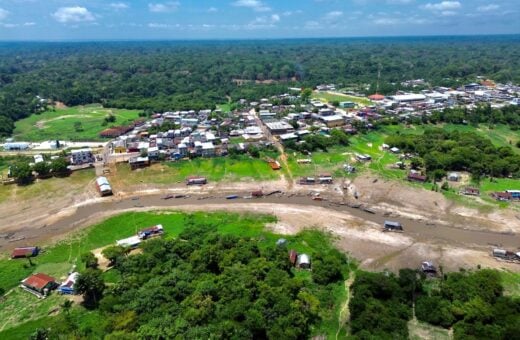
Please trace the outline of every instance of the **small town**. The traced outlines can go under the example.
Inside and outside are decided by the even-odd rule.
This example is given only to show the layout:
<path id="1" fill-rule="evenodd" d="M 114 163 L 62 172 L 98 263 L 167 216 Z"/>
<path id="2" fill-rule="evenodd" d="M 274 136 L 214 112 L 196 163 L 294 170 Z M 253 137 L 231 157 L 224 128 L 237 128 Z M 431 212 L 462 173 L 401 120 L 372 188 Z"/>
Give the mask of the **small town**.
<path id="1" fill-rule="evenodd" d="M 425 340 L 513 340 L 520 335 L 520 33 L 518 4 L 512 0 L 441 0 L 327 1 L 220 0 L 204 1 L 55 1 L 17 0 L 0 3 L 0 340 L 116 339 Z"/>

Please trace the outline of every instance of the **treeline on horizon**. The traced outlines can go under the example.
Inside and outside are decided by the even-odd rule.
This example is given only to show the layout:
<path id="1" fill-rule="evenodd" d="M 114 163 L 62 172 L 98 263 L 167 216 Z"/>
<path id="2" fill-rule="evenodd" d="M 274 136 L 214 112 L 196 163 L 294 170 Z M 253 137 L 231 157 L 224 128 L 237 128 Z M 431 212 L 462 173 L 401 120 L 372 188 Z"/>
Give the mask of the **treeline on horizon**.
<path id="1" fill-rule="evenodd" d="M 156 110 L 201 109 L 214 108 L 217 104 L 242 98 L 252 100 L 289 91 L 287 86 L 310 87 L 325 83 L 333 83 L 359 90 L 367 94 L 375 92 L 379 69 L 381 73 L 379 91 L 384 94 L 392 93 L 401 88 L 400 81 L 423 78 L 432 85 L 454 86 L 475 80 L 475 76 L 485 76 L 499 82 L 520 82 L 520 41 L 517 36 L 501 36 L 495 40 L 488 37 L 458 37 L 359 39 L 291 40 L 202 42 L 126 42 L 58 43 L 0 43 L 0 136 L 11 135 L 15 122 L 43 109 L 36 96 L 63 102 L 68 106 L 99 103 L 107 107 Z"/>

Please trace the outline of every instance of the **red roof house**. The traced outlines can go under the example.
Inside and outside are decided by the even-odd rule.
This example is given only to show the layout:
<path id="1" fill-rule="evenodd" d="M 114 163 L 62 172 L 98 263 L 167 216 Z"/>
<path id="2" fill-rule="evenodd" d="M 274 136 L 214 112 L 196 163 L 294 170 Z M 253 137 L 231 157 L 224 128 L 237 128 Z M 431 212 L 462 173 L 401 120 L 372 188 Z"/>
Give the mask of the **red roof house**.
<path id="1" fill-rule="evenodd" d="M 41 294 L 45 294 L 45 289 L 51 290 L 55 288 L 57 284 L 54 278 L 45 274 L 41 273 L 37 273 L 27 278 L 22 281 L 22 286 L 27 289 L 34 292 Z"/>
<path id="2" fill-rule="evenodd" d="M 380 101 L 385 99 L 385 96 L 384 96 L 380 94 L 376 93 L 377 94 L 370 95 L 368 98 L 371 100 L 376 101 Z"/>

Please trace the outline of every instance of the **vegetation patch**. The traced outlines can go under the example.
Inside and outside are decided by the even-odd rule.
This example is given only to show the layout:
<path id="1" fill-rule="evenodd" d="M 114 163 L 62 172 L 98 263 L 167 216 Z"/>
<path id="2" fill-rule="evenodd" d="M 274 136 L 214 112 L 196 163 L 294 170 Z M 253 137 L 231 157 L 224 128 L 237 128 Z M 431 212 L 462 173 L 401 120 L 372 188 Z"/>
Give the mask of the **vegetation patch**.
<path id="1" fill-rule="evenodd" d="M 314 91 L 311 97 L 330 103 L 338 103 L 348 101 L 364 106 L 371 105 L 372 103 L 368 98 L 352 96 L 338 93 L 320 92 Z"/>
<path id="2" fill-rule="evenodd" d="M 205 323 L 210 319 L 190 319 L 204 310 L 204 301 L 208 302 L 209 316 L 217 319 L 235 315 L 217 327 L 222 331 L 229 331 L 229 327 L 245 332 L 256 328 L 245 327 L 247 318 L 252 316 L 239 314 L 253 309 L 262 313 L 273 313 L 264 308 L 277 301 L 285 306 L 274 304 L 281 319 L 277 321 L 255 314 L 271 332 L 304 332 L 308 334 L 332 334 L 337 328 L 337 306 L 345 295 L 343 280 L 349 275 L 346 259 L 330 244 L 330 236 L 317 231 L 308 230 L 294 236 L 284 236 L 287 240 L 286 246 L 280 248 L 275 245 L 280 236 L 265 231 L 264 225 L 275 221 L 275 217 L 260 215 L 244 215 L 224 213 L 194 213 L 159 212 L 155 213 L 128 213 L 116 216 L 85 230 L 74 234 L 68 239 L 48 248 L 37 257 L 32 259 L 33 267 L 25 260 L 0 260 L 0 272 L 9 274 L 0 277 L 0 286 L 6 290 L 14 288 L 13 301 L 9 294 L 6 298 L 7 303 L 0 306 L 0 313 L 4 312 L 3 307 L 16 305 L 15 297 L 21 295 L 34 300 L 36 304 L 49 303 L 62 312 L 58 316 L 50 318 L 43 312 L 34 316 L 45 318 L 45 323 L 34 321 L 24 324 L 25 320 L 18 319 L 8 324 L 0 335 L 13 333 L 14 328 L 20 331 L 16 334 L 32 334 L 37 327 L 42 331 L 48 328 L 67 334 L 72 330 L 84 336 L 101 329 L 103 334 L 119 331 L 132 333 L 137 332 L 138 328 L 111 328 L 115 319 L 120 320 L 124 315 L 106 306 L 116 305 L 114 293 L 129 289 L 145 289 L 126 296 L 153 296 L 156 303 L 163 303 L 158 294 L 144 294 L 149 284 L 143 283 L 172 279 L 148 268 L 139 273 L 142 261 L 157 261 L 156 266 L 171 265 L 179 266 L 185 269 L 177 271 L 185 280 L 189 265 L 193 270 L 191 281 L 201 279 L 200 284 L 186 286 L 182 284 L 165 286 L 160 284 L 157 293 L 165 289 L 179 289 L 183 287 L 193 287 L 193 295 L 188 300 L 179 302 L 185 312 L 185 325 L 193 324 L 192 331 L 208 333 L 210 325 Z M 162 224 L 166 233 L 164 239 L 145 243 L 142 254 L 129 256 L 117 261 L 116 268 L 105 272 L 100 279 L 108 284 L 105 293 L 107 305 L 101 299 L 101 308 L 90 312 L 77 306 L 69 312 L 60 307 L 61 300 L 53 302 L 54 294 L 49 299 L 39 300 L 15 287 L 21 279 L 36 271 L 45 271 L 60 277 L 75 264 L 81 272 L 85 267 L 83 254 L 135 234 L 138 229 L 156 224 Z M 208 300 L 210 294 L 224 294 L 224 287 L 242 287 L 255 290 L 270 302 L 261 308 L 263 302 L 250 300 L 252 307 L 242 308 L 248 295 L 242 290 L 236 291 L 233 302 L 227 298 L 214 296 Z M 311 256 L 314 271 L 295 270 L 288 264 L 287 249 L 294 249 L 300 253 L 305 252 Z M 101 322 L 92 329 L 77 313 L 95 314 L 110 322 Z M 303 303 L 297 309 L 305 318 L 292 316 L 293 303 Z M 123 283 L 132 281 L 128 275 L 136 275 L 135 279 L 144 284 L 127 286 Z M 143 325 L 153 319 L 144 318 L 137 323 L 143 322 L 142 332 L 150 332 L 152 328 Z M 167 323 L 177 331 L 188 332 L 188 329 L 174 323 Z M 185 264 L 172 252 L 176 248 L 183 253 Z M 167 311 L 158 306 L 153 315 L 168 315 Z M 215 263 L 207 261 L 218 253 L 220 248 L 223 253 L 215 258 Z M 168 299 L 168 308 L 172 308 L 173 300 Z M 291 293 L 284 288 L 287 283 L 291 288 Z M 196 303 L 192 309 L 188 308 L 190 302 Z M 239 279 L 240 284 L 227 281 Z M 145 277 L 150 275 L 157 277 L 152 280 Z M 299 327 L 287 327 L 297 322 Z M 260 295 L 250 294 L 252 300 Z M 264 294 L 259 292 L 263 289 L 269 289 Z M 225 301 L 227 306 L 217 306 Z M 253 275 L 261 275 L 252 281 Z M 155 314 L 158 309 L 164 313 Z M 218 288 L 212 291 L 211 286 Z M 247 288 L 248 283 L 254 285 Z"/>
<path id="3" fill-rule="evenodd" d="M 14 135 L 18 140 L 31 141 L 39 142 L 49 140 L 84 141 L 94 141 L 103 140 L 99 135 L 100 132 L 112 126 L 124 126 L 132 124 L 135 120 L 139 118 L 139 111 L 135 110 L 113 109 L 104 108 L 100 105 L 94 105 L 78 106 L 61 109 L 53 109 L 42 112 L 16 122 L 15 126 Z"/>

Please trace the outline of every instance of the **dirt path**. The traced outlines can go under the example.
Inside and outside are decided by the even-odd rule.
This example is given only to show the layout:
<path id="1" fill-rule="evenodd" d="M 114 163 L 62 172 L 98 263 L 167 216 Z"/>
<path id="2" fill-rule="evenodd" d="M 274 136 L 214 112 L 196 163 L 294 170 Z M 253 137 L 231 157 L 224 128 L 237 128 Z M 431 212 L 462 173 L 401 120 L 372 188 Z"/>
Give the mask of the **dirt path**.
<path id="1" fill-rule="evenodd" d="M 345 281 L 345 289 L 347 296 L 341 308 L 340 313 L 338 319 L 338 327 L 335 338 L 338 340 L 339 335 L 342 329 L 346 323 L 350 321 L 350 317 L 349 302 L 351 297 L 350 288 L 353 283 L 354 283 L 355 279 L 355 273 L 356 272 L 352 271 L 348 280 Z"/>

